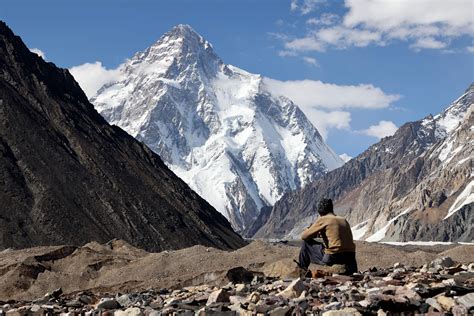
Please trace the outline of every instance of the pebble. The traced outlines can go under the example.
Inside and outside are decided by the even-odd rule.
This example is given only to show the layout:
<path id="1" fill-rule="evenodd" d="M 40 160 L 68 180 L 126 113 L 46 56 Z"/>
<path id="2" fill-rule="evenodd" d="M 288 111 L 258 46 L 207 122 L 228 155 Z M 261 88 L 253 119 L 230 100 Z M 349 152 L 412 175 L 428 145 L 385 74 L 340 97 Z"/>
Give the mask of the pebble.
<path id="1" fill-rule="evenodd" d="M 102 298 L 97 305 L 97 309 L 105 309 L 107 310 L 116 309 L 120 307 L 119 303 L 114 299 L 112 298 Z"/>
<path id="2" fill-rule="evenodd" d="M 166 289 L 151 289 L 141 292 L 118 294 L 114 297 L 111 293 L 101 298 L 89 292 L 83 292 L 66 299 L 60 288 L 35 301 L 0 305 L 0 316 L 36 314 L 140 316 L 175 315 L 266 315 L 275 316 L 312 314 L 329 316 L 360 315 L 368 311 L 372 315 L 383 316 L 395 314 L 424 314 L 449 313 L 455 316 L 467 315 L 474 313 L 474 298 L 473 287 L 469 280 L 473 279 L 472 272 L 473 264 L 456 265 L 451 258 L 445 257 L 428 263 L 421 268 L 414 268 L 398 262 L 389 268 L 371 269 L 362 273 L 349 276 L 333 274 L 318 274 L 316 278 L 280 278 L 273 276 L 267 276 L 240 267 L 230 270 L 226 277 L 228 284 L 217 287 L 205 284 L 172 290 Z"/>
<path id="3" fill-rule="evenodd" d="M 465 295 L 458 298 L 457 301 L 459 303 L 464 306 L 468 309 L 474 308 L 474 293 L 469 293 Z"/>
<path id="4" fill-rule="evenodd" d="M 229 293 L 225 290 L 224 289 L 220 289 L 215 291 L 210 294 L 208 299 L 206 305 L 209 305 L 214 303 L 223 302 L 229 302 L 229 297 L 230 297 Z"/>

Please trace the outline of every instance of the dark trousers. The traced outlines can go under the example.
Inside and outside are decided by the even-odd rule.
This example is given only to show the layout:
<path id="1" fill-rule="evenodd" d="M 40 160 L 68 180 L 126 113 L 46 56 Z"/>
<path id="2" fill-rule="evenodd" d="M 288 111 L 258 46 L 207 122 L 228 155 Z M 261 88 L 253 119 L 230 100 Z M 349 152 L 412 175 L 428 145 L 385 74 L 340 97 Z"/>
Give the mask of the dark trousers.
<path id="1" fill-rule="evenodd" d="M 358 268 L 355 256 L 355 252 L 350 252 L 331 254 L 326 254 L 324 244 L 314 240 L 306 240 L 308 241 L 303 241 L 300 252 L 299 257 L 299 262 L 303 268 L 308 268 L 311 263 L 322 265 L 327 265 L 329 266 L 337 264 L 346 265 L 346 274 L 351 274 L 357 272 Z"/>

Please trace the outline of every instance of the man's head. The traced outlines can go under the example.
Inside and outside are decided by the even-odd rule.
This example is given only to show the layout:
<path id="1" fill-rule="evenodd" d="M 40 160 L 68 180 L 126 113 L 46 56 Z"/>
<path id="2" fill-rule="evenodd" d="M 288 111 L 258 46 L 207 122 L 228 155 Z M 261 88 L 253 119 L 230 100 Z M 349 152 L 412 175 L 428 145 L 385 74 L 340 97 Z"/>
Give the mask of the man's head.
<path id="1" fill-rule="evenodd" d="M 323 216 L 333 212 L 333 206 L 332 201 L 333 200 L 324 198 L 320 200 L 317 207 L 317 210 L 320 216 Z"/>

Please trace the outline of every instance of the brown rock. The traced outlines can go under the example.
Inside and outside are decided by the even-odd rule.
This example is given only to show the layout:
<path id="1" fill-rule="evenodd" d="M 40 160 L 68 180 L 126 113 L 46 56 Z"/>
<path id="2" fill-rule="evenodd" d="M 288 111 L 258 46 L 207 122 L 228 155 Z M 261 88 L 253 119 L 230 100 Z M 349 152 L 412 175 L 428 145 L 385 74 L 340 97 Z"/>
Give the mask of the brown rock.
<path id="1" fill-rule="evenodd" d="M 289 258 L 285 258 L 277 261 L 265 264 L 262 270 L 265 276 L 269 277 L 288 278 L 295 278 L 299 277 L 299 272 L 300 270 L 293 260 Z"/>
<path id="2" fill-rule="evenodd" d="M 456 302 L 452 298 L 444 296 L 445 295 L 439 295 L 441 296 L 436 297 L 437 302 L 439 303 L 444 310 L 449 311 L 456 305 Z"/>
<path id="3" fill-rule="evenodd" d="M 209 305 L 214 303 L 229 302 L 229 298 L 230 296 L 228 292 L 222 289 L 220 289 L 215 291 L 210 294 L 208 299 L 206 305 Z"/>

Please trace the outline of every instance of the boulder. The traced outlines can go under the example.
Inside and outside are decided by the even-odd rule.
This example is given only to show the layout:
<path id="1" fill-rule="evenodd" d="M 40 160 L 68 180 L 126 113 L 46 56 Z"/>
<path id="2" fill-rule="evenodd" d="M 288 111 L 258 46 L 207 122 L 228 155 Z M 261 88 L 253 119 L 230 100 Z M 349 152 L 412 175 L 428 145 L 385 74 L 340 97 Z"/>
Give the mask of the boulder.
<path id="1" fill-rule="evenodd" d="M 292 259 L 286 258 L 287 259 L 282 259 L 275 262 L 266 263 L 263 267 L 262 271 L 266 277 L 290 278 L 296 278 L 300 276 L 300 269 Z"/>
<path id="2" fill-rule="evenodd" d="M 453 298 L 444 296 L 445 295 L 441 295 L 437 297 L 436 298 L 437 302 L 439 303 L 444 310 L 449 312 L 456 304 L 455 300 Z"/>
<path id="3" fill-rule="evenodd" d="M 474 293 L 469 293 L 467 294 L 462 296 L 457 299 L 457 302 L 462 305 L 466 307 L 469 310 L 474 307 Z"/>
<path id="4" fill-rule="evenodd" d="M 307 290 L 307 287 L 300 278 L 299 279 L 295 279 L 286 289 L 278 293 L 277 295 L 288 299 L 295 298 L 299 297 L 303 291 Z"/>
<path id="5" fill-rule="evenodd" d="M 227 270 L 226 277 L 230 282 L 235 283 L 249 283 L 253 280 L 254 276 L 255 273 L 252 272 L 242 267 L 238 267 Z"/>
<path id="6" fill-rule="evenodd" d="M 115 299 L 111 298 L 102 298 L 97 305 L 97 309 L 105 309 L 109 310 L 112 309 L 116 309 L 120 307 L 120 305 Z"/>
<path id="7" fill-rule="evenodd" d="M 210 294 L 208 299 L 206 305 L 212 305 L 210 304 L 216 303 L 229 302 L 229 298 L 230 296 L 228 292 L 223 289 L 220 289 L 215 291 Z"/>

